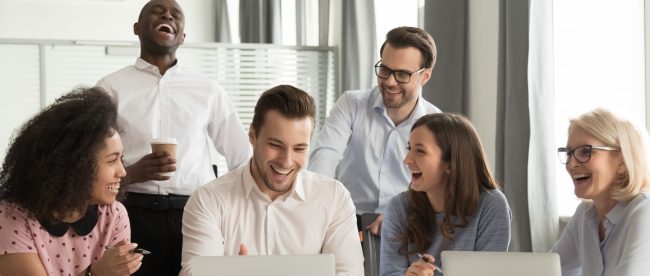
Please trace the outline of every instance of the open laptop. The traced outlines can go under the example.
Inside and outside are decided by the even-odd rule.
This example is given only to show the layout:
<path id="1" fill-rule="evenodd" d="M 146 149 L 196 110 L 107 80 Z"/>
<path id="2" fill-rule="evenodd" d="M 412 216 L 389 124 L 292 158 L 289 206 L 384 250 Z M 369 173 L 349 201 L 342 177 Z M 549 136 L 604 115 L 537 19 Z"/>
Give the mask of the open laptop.
<path id="1" fill-rule="evenodd" d="M 476 275 L 487 276 L 561 276 L 560 260 L 559 255 L 552 253 L 505 252 L 485 252 L 463 251 L 442 251 L 441 256 L 442 268 L 444 272 L 443 276 L 472 276 Z"/>
<path id="2" fill-rule="evenodd" d="M 248 276 L 260 276 L 258 275 L 270 276 L 303 275 L 320 276 L 335 276 L 335 259 L 333 254 L 317 254 L 315 255 L 268 255 L 246 256 L 197 256 L 190 261 L 192 274 L 194 276 L 231 275 Z"/>

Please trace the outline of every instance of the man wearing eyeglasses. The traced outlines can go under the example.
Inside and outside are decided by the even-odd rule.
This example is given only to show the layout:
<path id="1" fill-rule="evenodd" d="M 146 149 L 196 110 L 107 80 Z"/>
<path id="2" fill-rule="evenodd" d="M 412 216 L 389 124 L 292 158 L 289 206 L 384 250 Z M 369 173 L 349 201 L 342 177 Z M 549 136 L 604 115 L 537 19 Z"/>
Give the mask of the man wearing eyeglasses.
<path id="1" fill-rule="evenodd" d="M 438 108 L 425 100 L 421 95 L 422 87 L 430 79 L 436 58 L 436 46 L 431 36 L 422 29 L 411 27 L 399 27 L 388 32 L 380 51 L 381 59 L 375 65 L 375 72 L 377 76 L 377 86 L 369 90 L 347 91 L 339 99 L 330 113 L 313 146 L 309 161 L 309 170 L 335 178 L 344 184 L 349 191 L 357 210 L 357 224 L 361 229 L 359 215 L 366 213 L 383 213 L 384 206 L 395 195 L 407 189 L 411 179 L 411 174 L 402 162 L 406 154 L 406 148 L 411 126 L 420 117 L 426 114 L 441 112 Z M 375 221 L 367 227 L 377 236 L 380 232 L 383 216 L 379 215 Z"/>

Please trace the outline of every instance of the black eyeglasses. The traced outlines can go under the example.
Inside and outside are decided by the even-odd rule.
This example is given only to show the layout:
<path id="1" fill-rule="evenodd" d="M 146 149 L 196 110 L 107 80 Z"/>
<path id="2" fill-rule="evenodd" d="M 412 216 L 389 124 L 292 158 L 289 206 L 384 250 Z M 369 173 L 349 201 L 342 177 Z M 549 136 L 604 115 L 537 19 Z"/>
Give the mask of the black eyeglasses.
<path id="1" fill-rule="evenodd" d="M 616 151 L 620 149 L 616 148 L 617 147 L 600 146 L 584 145 L 571 150 L 567 148 L 563 147 L 558 148 L 558 155 L 559 159 L 562 164 L 566 164 L 569 162 L 572 155 L 574 156 L 577 162 L 581 163 L 585 163 L 589 161 L 591 157 L 593 150 L 597 150 Z"/>
<path id="2" fill-rule="evenodd" d="M 375 70 L 376 76 L 382 79 L 388 79 L 392 73 L 395 78 L 396 82 L 401 83 L 409 83 L 412 75 L 419 73 L 425 70 L 427 68 L 422 68 L 414 72 L 410 72 L 399 70 L 393 70 L 384 66 L 380 64 L 381 60 L 375 64 Z"/>

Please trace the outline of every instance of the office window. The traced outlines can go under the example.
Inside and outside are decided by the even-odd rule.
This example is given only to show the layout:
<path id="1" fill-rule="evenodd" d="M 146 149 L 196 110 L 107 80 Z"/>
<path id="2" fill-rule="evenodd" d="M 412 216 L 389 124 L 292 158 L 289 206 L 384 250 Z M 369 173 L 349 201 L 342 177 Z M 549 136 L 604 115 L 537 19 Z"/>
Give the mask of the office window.
<path id="1" fill-rule="evenodd" d="M 644 26 L 644 1 L 592 1 L 562 0 L 553 2 L 554 25 L 555 103 L 556 148 L 566 145 L 568 120 L 597 107 L 603 107 L 640 125 L 645 125 L 645 73 Z M 557 161 L 556 169 L 558 208 L 560 216 L 571 216 L 579 203 L 573 192 L 573 184 L 564 167 Z"/>
<path id="2" fill-rule="evenodd" d="M 318 0 L 280 0 L 280 15 L 281 42 L 276 44 L 290 46 L 319 46 L 319 19 Z M 232 43 L 240 43 L 241 39 L 239 33 L 239 0 L 227 0 L 227 5 L 229 20 L 229 28 L 231 35 Z M 299 42 L 300 34 L 304 35 L 304 40 Z M 299 25 L 298 21 L 303 21 L 304 24 Z"/>
<path id="3" fill-rule="evenodd" d="M 424 6 L 424 0 L 405 0 L 397 2 L 393 0 L 374 0 L 375 10 L 376 34 L 376 55 L 378 61 L 380 59 L 379 50 L 382 44 L 385 40 L 385 36 L 387 32 L 394 28 L 402 26 L 407 26 L 418 27 L 419 17 L 419 12 Z"/>
<path id="4" fill-rule="evenodd" d="M 0 75 L 9 77 L 0 82 L 0 91 L 4 100 L 0 103 L 0 140 L 0 158 L 3 158 L 9 139 L 14 131 L 43 106 L 51 104 L 55 99 L 79 85 L 92 86 L 102 77 L 134 62 L 139 50 L 138 46 L 117 42 L 112 46 L 105 45 L 101 42 L 45 41 L 41 43 L 31 41 L 20 44 L 13 41 L 0 39 L 0 59 L 12 65 L 0 68 Z M 198 45 L 187 44 L 179 49 L 177 55 L 184 65 L 199 73 L 218 81 L 229 95 L 245 129 L 250 125 L 254 107 L 259 96 L 263 91 L 279 84 L 291 84 L 309 92 L 314 98 L 317 109 L 317 123 L 321 124 L 334 103 L 336 79 L 334 48 L 310 47 L 289 47 L 274 45 L 253 45 L 213 44 L 202 43 Z M 214 152 L 213 160 L 219 168 L 220 175 L 228 171 L 224 158 Z"/>

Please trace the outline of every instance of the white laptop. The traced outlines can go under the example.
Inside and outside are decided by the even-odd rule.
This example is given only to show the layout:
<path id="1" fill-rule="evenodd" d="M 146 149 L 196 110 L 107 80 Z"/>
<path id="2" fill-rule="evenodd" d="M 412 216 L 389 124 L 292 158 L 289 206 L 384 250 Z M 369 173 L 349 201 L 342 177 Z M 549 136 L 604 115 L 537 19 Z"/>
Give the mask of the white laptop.
<path id="1" fill-rule="evenodd" d="M 232 275 L 247 276 L 260 276 L 258 275 L 270 276 L 303 275 L 320 276 L 335 276 L 335 259 L 333 254 L 317 254 L 315 255 L 268 255 L 246 256 L 198 256 L 193 258 L 190 262 L 192 274 L 194 276 Z"/>
<path id="2" fill-rule="evenodd" d="M 505 252 L 444 251 L 441 254 L 442 267 L 444 276 L 472 276 L 476 275 L 487 276 L 561 276 L 560 260 L 559 255 L 552 253 Z"/>

